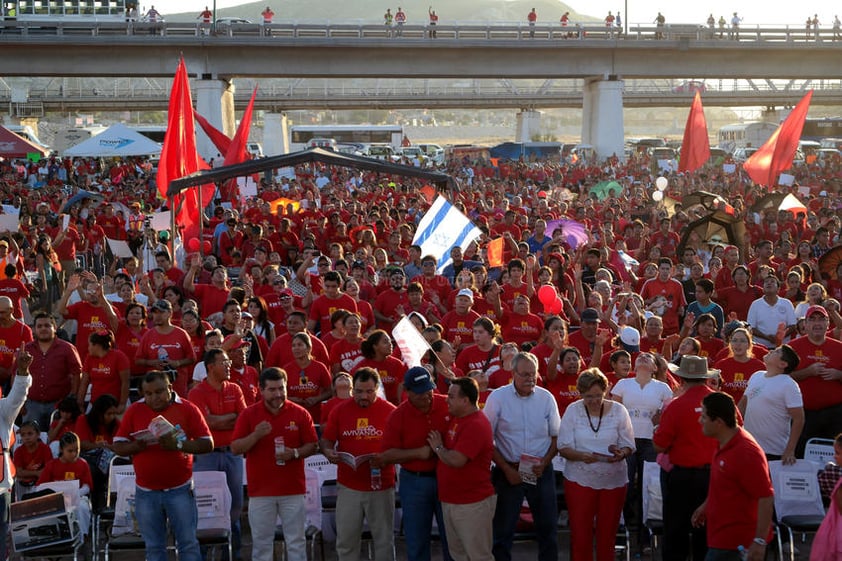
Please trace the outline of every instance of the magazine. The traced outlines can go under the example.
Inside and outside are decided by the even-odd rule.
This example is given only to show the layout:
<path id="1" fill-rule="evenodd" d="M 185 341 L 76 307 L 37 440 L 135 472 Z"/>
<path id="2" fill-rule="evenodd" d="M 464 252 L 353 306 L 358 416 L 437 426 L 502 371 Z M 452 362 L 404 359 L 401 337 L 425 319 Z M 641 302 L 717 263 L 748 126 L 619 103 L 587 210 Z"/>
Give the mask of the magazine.
<path id="1" fill-rule="evenodd" d="M 359 456 L 355 456 L 348 452 L 337 452 L 339 462 L 346 464 L 355 470 L 361 465 L 377 455 L 373 453 L 364 454 Z"/>
<path id="2" fill-rule="evenodd" d="M 528 484 L 533 485 L 537 485 L 537 477 L 533 469 L 533 467 L 540 465 L 542 460 L 540 457 L 524 454 L 520 456 L 519 466 L 518 470 L 521 477 L 522 482 Z"/>

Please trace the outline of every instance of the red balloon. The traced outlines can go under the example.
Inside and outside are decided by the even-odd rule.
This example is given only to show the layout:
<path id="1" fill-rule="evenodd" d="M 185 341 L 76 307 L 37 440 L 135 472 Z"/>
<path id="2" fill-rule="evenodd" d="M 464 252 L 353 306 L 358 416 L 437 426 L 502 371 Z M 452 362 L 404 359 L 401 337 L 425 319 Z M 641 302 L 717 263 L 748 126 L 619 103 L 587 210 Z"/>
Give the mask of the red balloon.
<path id="1" fill-rule="evenodd" d="M 556 298 L 556 300 L 550 304 L 547 310 L 548 313 L 553 314 L 560 314 L 562 310 L 563 306 L 563 302 L 560 298 Z"/>
<path id="2" fill-rule="evenodd" d="M 210 254 L 210 253 L 212 249 L 212 245 L 210 241 L 206 240 L 202 242 L 202 250 L 204 254 Z"/>
<path id="3" fill-rule="evenodd" d="M 187 243 L 187 247 L 190 252 L 196 252 L 199 250 L 200 246 L 200 241 L 196 238 L 190 238 Z"/>
<path id="4" fill-rule="evenodd" d="M 557 297 L 557 293 L 555 287 L 551 285 L 544 285 L 539 288 L 538 293 L 539 301 L 543 304 L 545 308 L 554 302 Z"/>

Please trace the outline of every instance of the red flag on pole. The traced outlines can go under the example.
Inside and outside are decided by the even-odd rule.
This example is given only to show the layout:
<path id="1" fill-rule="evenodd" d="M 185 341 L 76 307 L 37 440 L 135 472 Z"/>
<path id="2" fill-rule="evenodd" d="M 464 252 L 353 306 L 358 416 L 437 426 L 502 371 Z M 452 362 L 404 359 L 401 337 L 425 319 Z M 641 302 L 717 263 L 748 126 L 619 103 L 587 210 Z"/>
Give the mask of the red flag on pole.
<path id="1" fill-rule="evenodd" d="M 159 193 L 165 198 L 171 181 L 208 167 L 198 155 L 196 143 L 194 115 L 188 77 L 184 61 L 181 57 L 172 87 L 168 110 L 168 124 L 163 144 L 157 177 Z M 182 239 L 201 238 L 201 231 L 199 217 L 198 191 L 201 187 L 203 204 L 209 203 L 213 196 L 214 188 L 212 184 L 188 189 L 174 199 L 174 213 L 181 203 L 181 209 L 176 216 L 176 222 L 182 229 Z"/>
<path id="2" fill-rule="evenodd" d="M 686 123 L 681 149 L 679 165 L 679 172 L 692 172 L 704 165 L 710 157 L 710 151 L 708 131 L 700 94 L 697 90 Z"/>
<path id="3" fill-rule="evenodd" d="M 221 155 L 226 155 L 231 145 L 231 139 L 222 132 L 213 126 L 209 121 L 199 114 L 195 112 L 195 119 L 205 133 L 217 149 Z"/>
<path id="4" fill-rule="evenodd" d="M 743 168 L 755 183 L 768 187 L 774 187 L 777 183 L 780 173 L 790 168 L 797 149 L 813 92 L 811 89 L 795 107 L 790 114 L 766 142 L 751 156 L 744 162 Z"/>
<path id="5" fill-rule="evenodd" d="M 254 104 L 257 92 L 257 86 L 255 86 L 249 103 L 243 115 L 235 135 L 231 141 L 230 146 L 224 154 L 224 165 L 230 165 L 243 162 L 248 159 L 247 145 L 249 136 Z M 236 180 L 232 180 L 227 183 L 225 191 L 222 195 L 224 199 L 229 200 L 236 198 Z"/>

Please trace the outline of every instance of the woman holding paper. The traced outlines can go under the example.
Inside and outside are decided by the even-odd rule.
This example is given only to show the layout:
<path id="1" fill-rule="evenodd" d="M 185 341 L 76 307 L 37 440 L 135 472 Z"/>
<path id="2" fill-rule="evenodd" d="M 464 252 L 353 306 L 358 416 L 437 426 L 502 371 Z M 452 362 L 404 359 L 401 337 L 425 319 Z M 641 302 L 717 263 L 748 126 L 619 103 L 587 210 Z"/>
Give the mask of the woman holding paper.
<path id="1" fill-rule="evenodd" d="M 596 538 L 596 561 L 610 561 L 614 559 L 614 543 L 625 499 L 628 477 L 625 459 L 635 451 L 634 434 L 629 414 L 622 404 L 605 399 L 609 381 L 598 368 L 590 368 L 580 373 L 576 386 L 582 398 L 568 406 L 562 418 L 558 442 L 560 455 L 567 460 L 564 469 L 564 485 L 570 517 L 572 558 L 581 561 L 591 558 Z"/>

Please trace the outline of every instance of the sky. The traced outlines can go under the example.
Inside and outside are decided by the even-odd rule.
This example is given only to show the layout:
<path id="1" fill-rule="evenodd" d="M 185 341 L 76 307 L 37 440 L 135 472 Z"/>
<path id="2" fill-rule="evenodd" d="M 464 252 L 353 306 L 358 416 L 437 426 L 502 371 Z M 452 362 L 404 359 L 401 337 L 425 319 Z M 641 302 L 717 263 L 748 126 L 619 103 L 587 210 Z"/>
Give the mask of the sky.
<path id="1" fill-rule="evenodd" d="M 662 0 L 566 0 L 575 11 L 593 16 L 604 16 L 610 9 L 613 13 L 629 11 L 630 17 L 623 16 L 629 24 L 651 24 L 660 10 L 668 23 L 704 23 L 712 12 L 717 21 L 722 14 L 729 22 L 735 8 L 743 19 L 742 28 L 790 25 L 801 30 L 807 17 L 817 14 L 822 26 L 830 28 L 835 14 L 842 14 L 842 7 L 829 0 L 813 0 L 802 13 L 793 10 L 791 5 L 778 4 L 775 10 L 768 9 L 774 3 L 767 0 L 709 0 L 705 2 L 679 2 Z M 158 11 L 165 14 L 189 11 L 201 12 L 205 5 L 212 5 L 212 0 L 141 0 L 139 5 L 148 7 L 153 2 Z M 243 4 L 243 0 L 217 0 L 217 9 Z M 277 12 L 284 1 L 268 0 L 268 5 L 275 4 Z M 383 4 L 385 8 L 392 4 L 397 5 L 396 1 L 385 0 Z"/>

